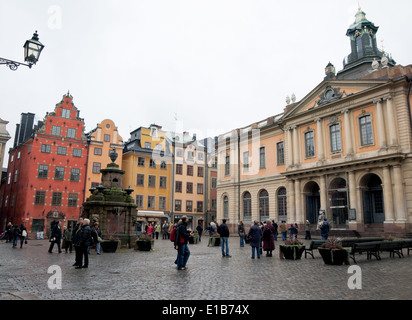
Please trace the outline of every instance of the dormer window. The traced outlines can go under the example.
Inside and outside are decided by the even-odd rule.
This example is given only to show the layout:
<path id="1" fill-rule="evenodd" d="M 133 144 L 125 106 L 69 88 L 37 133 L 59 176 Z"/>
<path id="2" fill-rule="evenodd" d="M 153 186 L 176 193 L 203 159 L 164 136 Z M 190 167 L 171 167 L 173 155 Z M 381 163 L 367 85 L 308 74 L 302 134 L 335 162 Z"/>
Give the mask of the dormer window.
<path id="1" fill-rule="evenodd" d="M 62 109 L 62 117 L 68 119 L 70 118 L 70 110 L 68 109 Z"/>
<path id="2" fill-rule="evenodd" d="M 158 129 L 155 127 L 151 127 L 150 130 L 151 130 L 150 135 L 153 137 L 158 137 Z"/>

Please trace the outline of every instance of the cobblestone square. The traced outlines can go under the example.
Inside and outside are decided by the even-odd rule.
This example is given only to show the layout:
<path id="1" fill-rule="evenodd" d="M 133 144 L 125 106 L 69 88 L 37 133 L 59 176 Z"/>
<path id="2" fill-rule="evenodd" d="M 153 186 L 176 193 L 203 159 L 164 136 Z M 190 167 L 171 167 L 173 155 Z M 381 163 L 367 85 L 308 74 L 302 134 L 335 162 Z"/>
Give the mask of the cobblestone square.
<path id="1" fill-rule="evenodd" d="M 247 245 L 240 247 L 238 237 L 229 237 L 230 258 L 223 258 L 219 247 L 207 247 L 207 236 L 199 244 L 189 245 L 191 253 L 188 264 L 188 270 L 178 271 L 174 262 L 177 252 L 169 240 L 155 240 L 154 250 L 150 252 L 143 252 L 132 249 L 122 249 L 116 253 L 103 253 L 99 255 L 92 249 L 88 269 L 75 269 L 72 265 L 74 261 L 74 252 L 57 254 L 57 247 L 51 255 L 47 252 L 49 244 L 48 240 L 29 240 L 28 245 L 14 249 L 10 243 L 0 242 L 0 300 L 176 300 L 334 300 L 392 300 L 412 298 L 412 255 L 408 256 L 405 251 L 403 258 L 390 258 L 388 253 L 383 253 L 381 262 L 375 259 L 367 260 L 365 255 L 360 256 L 357 264 L 361 269 L 362 289 L 349 289 L 348 284 L 349 277 L 353 274 L 348 273 L 348 266 L 326 266 L 317 251 L 314 260 L 310 257 L 295 261 L 280 260 L 278 245 L 283 242 L 277 241 L 273 257 L 266 257 L 264 253 L 260 259 L 251 260 L 251 248 Z M 47 271 L 50 266 L 60 266 L 62 276 L 61 289 L 50 289 L 47 282 L 55 273 Z"/>

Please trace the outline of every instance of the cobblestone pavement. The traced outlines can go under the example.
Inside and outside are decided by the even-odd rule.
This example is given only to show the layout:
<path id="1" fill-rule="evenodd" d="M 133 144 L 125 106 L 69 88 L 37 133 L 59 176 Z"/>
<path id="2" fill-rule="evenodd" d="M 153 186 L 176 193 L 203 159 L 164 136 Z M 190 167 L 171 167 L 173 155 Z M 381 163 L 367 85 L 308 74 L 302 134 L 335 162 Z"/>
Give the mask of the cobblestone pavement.
<path id="1" fill-rule="evenodd" d="M 219 247 L 207 247 L 207 237 L 203 237 L 203 242 L 189 246 L 191 253 L 188 264 L 188 270 L 178 271 L 174 262 L 177 253 L 169 240 L 155 240 L 155 249 L 150 252 L 143 252 L 130 249 L 122 249 L 116 253 L 103 253 L 99 256 L 92 250 L 88 269 L 75 269 L 72 265 L 74 261 L 74 252 L 57 254 L 57 247 L 51 255 L 47 252 L 49 243 L 45 240 L 32 240 L 21 248 L 13 249 L 10 243 L 0 242 L 0 300 L 83 300 L 87 299 L 114 300 L 258 300 L 315 300 L 324 299 L 351 300 L 412 299 L 412 255 L 401 258 L 389 258 L 389 253 L 383 253 L 381 262 L 375 259 L 367 260 L 365 254 L 359 257 L 357 265 L 361 268 L 362 282 L 362 289 L 349 289 L 348 280 L 352 274 L 348 272 L 348 266 L 326 266 L 317 251 L 314 259 L 310 258 L 293 261 L 280 259 L 278 246 L 272 257 L 263 256 L 259 259 L 252 260 L 250 246 L 240 248 L 238 237 L 230 237 L 229 243 L 231 258 L 223 258 Z M 49 289 L 47 280 L 55 274 L 47 269 L 53 265 L 60 266 L 62 273 L 62 289 Z"/>

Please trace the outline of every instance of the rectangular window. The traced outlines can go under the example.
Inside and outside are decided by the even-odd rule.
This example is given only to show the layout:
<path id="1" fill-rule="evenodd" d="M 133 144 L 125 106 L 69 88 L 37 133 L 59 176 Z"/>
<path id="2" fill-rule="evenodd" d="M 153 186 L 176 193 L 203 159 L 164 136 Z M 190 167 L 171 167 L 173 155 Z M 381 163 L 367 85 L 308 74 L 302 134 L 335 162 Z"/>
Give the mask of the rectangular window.
<path id="1" fill-rule="evenodd" d="M 78 198 L 78 194 L 74 193 L 69 193 L 68 200 L 68 206 L 71 207 L 77 207 Z"/>
<path id="2" fill-rule="evenodd" d="M 182 175 L 183 173 L 183 165 L 181 164 L 176 164 L 176 174 Z"/>
<path id="3" fill-rule="evenodd" d="M 152 168 L 156 168 L 156 164 L 154 160 L 152 159 L 150 159 L 149 163 L 149 167 Z"/>
<path id="4" fill-rule="evenodd" d="M 198 183 L 197 186 L 197 194 L 203 194 L 203 185 L 202 183 Z"/>
<path id="5" fill-rule="evenodd" d="M 16 183 L 18 179 L 18 170 L 15 170 L 14 181 Z"/>
<path id="6" fill-rule="evenodd" d="M 211 187 L 212 189 L 216 189 L 217 187 L 217 178 L 212 178 L 212 183 Z"/>
<path id="7" fill-rule="evenodd" d="M 62 117 L 68 119 L 70 118 L 70 110 L 68 109 L 62 109 Z"/>
<path id="8" fill-rule="evenodd" d="M 202 167 L 198 167 L 198 169 L 197 176 L 200 177 L 204 177 L 204 168 Z"/>
<path id="9" fill-rule="evenodd" d="M 144 144 L 144 148 L 149 149 L 151 149 L 151 143 L 149 142 L 145 142 Z"/>
<path id="10" fill-rule="evenodd" d="M 204 157 L 204 156 L 203 152 L 199 152 L 198 155 L 198 160 L 203 161 Z"/>
<path id="11" fill-rule="evenodd" d="M 193 176 L 193 166 L 192 165 L 188 165 L 187 168 L 187 175 L 189 176 Z"/>
<path id="12" fill-rule="evenodd" d="M 65 169 L 64 167 L 56 166 L 55 169 L 55 177 L 53 177 L 57 180 L 62 180 L 64 179 L 64 175 Z"/>
<path id="13" fill-rule="evenodd" d="M 137 174 L 137 178 L 136 183 L 137 186 L 144 186 L 144 174 Z"/>
<path id="14" fill-rule="evenodd" d="M 191 200 L 187 200 L 186 203 L 186 211 L 188 212 L 192 212 L 193 208 L 193 202 Z"/>
<path id="15" fill-rule="evenodd" d="M 189 182 L 187 182 L 186 189 L 186 193 L 188 193 L 192 194 L 193 192 L 193 183 Z"/>
<path id="16" fill-rule="evenodd" d="M 147 208 L 152 209 L 156 208 L 155 207 L 155 196 L 148 196 L 148 203 Z"/>
<path id="17" fill-rule="evenodd" d="M 265 162 L 265 147 L 260 147 L 259 153 L 260 165 L 260 169 L 264 169 L 266 167 Z"/>
<path id="18" fill-rule="evenodd" d="M 197 201 L 197 208 L 196 212 L 203 212 L 203 201 Z"/>
<path id="19" fill-rule="evenodd" d="M 176 149 L 176 156 L 179 157 L 183 157 L 183 150 L 181 149 Z"/>
<path id="20" fill-rule="evenodd" d="M 104 134 L 104 142 L 110 142 L 110 135 L 108 134 Z"/>
<path id="21" fill-rule="evenodd" d="M 217 200 L 216 199 L 212 199 L 211 201 L 212 205 L 212 208 L 215 209 L 217 208 Z"/>
<path id="22" fill-rule="evenodd" d="M 160 168 L 163 169 L 167 169 L 167 165 L 165 161 L 161 161 L 161 163 Z"/>
<path id="23" fill-rule="evenodd" d="M 102 163 L 94 162 L 93 161 L 92 173 L 100 174 L 101 164 Z"/>
<path id="24" fill-rule="evenodd" d="M 73 151 L 73 157 L 81 157 L 82 153 L 82 151 L 83 150 L 74 148 Z"/>
<path id="25" fill-rule="evenodd" d="M 145 158 L 143 157 L 138 157 L 138 166 L 144 167 L 145 165 Z"/>
<path id="26" fill-rule="evenodd" d="M 165 176 L 160 176 L 159 181 L 159 187 L 162 188 L 166 188 L 167 186 L 167 177 Z"/>
<path id="27" fill-rule="evenodd" d="M 35 202 L 33 202 L 37 205 L 43 205 L 45 204 L 45 200 L 46 192 L 44 191 L 36 191 L 35 196 Z"/>
<path id="28" fill-rule="evenodd" d="M 182 182 L 180 181 L 176 181 L 175 188 L 175 192 L 180 192 L 181 194 L 182 190 Z"/>
<path id="29" fill-rule="evenodd" d="M 314 137 L 314 132 L 312 131 L 305 133 L 305 154 L 306 158 L 314 157 L 315 156 Z"/>
<path id="30" fill-rule="evenodd" d="M 285 161 L 284 156 L 284 142 L 282 141 L 277 143 L 277 165 L 284 165 Z"/>
<path id="31" fill-rule="evenodd" d="M 47 178 L 48 176 L 48 170 L 49 166 L 47 165 L 39 165 L 38 174 L 38 178 Z"/>
<path id="32" fill-rule="evenodd" d="M 373 144 L 373 135 L 372 128 L 371 117 L 372 116 L 369 115 L 359 118 L 360 127 L 361 139 L 361 146 Z"/>
<path id="33" fill-rule="evenodd" d="M 58 146 L 57 150 L 57 154 L 62 155 L 66 155 L 67 153 L 67 147 Z"/>
<path id="34" fill-rule="evenodd" d="M 53 192 L 52 197 L 52 206 L 60 206 L 62 202 L 62 193 L 60 192 Z"/>
<path id="35" fill-rule="evenodd" d="M 181 211 L 181 200 L 175 200 L 175 211 Z"/>
<path id="36" fill-rule="evenodd" d="M 148 178 L 148 186 L 151 187 L 156 187 L 156 176 L 152 175 L 149 175 Z"/>
<path id="37" fill-rule="evenodd" d="M 166 197 L 162 196 L 159 196 L 159 209 L 164 210 L 166 209 Z"/>
<path id="38" fill-rule="evenodd" d="M 94 150 L 94 155 L 102 155 L 102 148 L 95 147 Z"/>
<path id="39" fill-rule="evenodd" d="M 243 151 L 243 170 L 244 172 L 248 172 L 249 170 L 249 151 L 245 151 L 244 153 Z"/>
<path id="40" fill-rule="evenodd" d="M 51 145 L 43 144 L 41 146 L 41 152 L 44 153 L 51 153 Z"/>
<path id="41" fill-rule="evenodd" d="M 70 138 L 75 138 L 76 136 L 76 129 L 72 128 L 68 128 L 67 131 L 67 137 Z"/>
<path id="42" fill-rule="evenodd" d="M 78 182 L 79 181 L 80 173 L 80 169 L 76 168 L 72 168 L 71 171 L 70 177 L 70 181 L 74 181 Z"/>
<path id="43" fill-rule="evenodd" d="M 230 175 L 230 156 L 226 156 L 225 159 L 225 173 L 226 177 L 228 175 Z"/>
<path id="44" fill-rule="evenodd" d="M 56 136 L 60 136 L 61 134 L 61 127 L 59 126 L 52 126 L 52 128 L 51 135 Z"/>
<path id="45" fill-rule="evenodd" d="M 187 154 L 187 160 L 188 160 L 192 161 L 194 158 L 194 152 L 192 151 L 188 151 Z"/>
<path id="46" fill-rule="evenodd" d="M 334 152 L 341 151 L 341 141 L 340 126 L 339 124 L 335 124 L 335 125 L 330 126 L 330 133 L 331 147 L 331 151 Z"/>
<path id="47" fill-rule="evenodd" d="M 142 195 L 136 195 L 136 204 L 138 208 L 143 208 L 144 206 L 144 196 Z"/>

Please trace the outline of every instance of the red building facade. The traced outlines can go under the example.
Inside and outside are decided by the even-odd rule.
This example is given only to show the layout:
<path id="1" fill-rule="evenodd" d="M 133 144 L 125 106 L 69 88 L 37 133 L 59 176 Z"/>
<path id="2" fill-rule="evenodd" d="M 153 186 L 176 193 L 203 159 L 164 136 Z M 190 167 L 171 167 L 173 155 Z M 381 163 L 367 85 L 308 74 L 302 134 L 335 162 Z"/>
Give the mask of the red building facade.
<path id="1" fill-rule="evenodd" d="M 15 140 L 15 145 L 9 152 L 9 160 L 6 180 L 2 188 L 0 214 L 2 231 L 8 222 L 19 225 L 23 222 L 33 237 L 38 232 L 48 233 L 52 220 L 59 220 L 62 226 L 68 226 L 74 223 L 80 215 L 83 196 L 85 188 L 85 181 L 87 166 L 87 141 L 84 131 L 84 120 L 79 117 L 79 112 L 73 103 L 73 97 L 67 92 L 60 103 L 56 104 L 54 112 L 47 113 L 43 121 L 39 121 L 38 125 L 31 129 L 31 134 L 24 133 L 23 137 L 17 132 L 21 132 L 22 124 L 17 126 L 16 135 L 22 138 Z M 25 127 L 30 127 L 30 123 L 24 123 Z"/>

